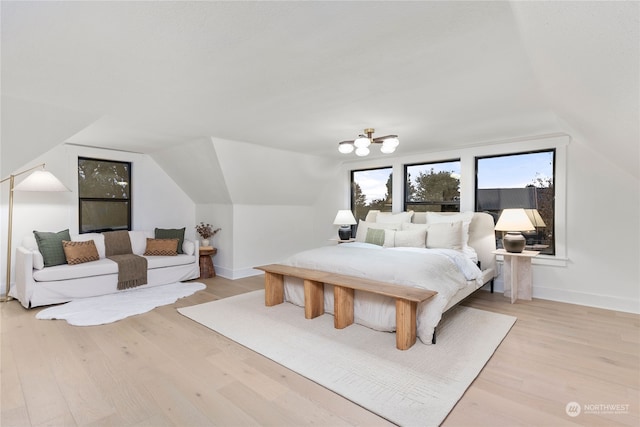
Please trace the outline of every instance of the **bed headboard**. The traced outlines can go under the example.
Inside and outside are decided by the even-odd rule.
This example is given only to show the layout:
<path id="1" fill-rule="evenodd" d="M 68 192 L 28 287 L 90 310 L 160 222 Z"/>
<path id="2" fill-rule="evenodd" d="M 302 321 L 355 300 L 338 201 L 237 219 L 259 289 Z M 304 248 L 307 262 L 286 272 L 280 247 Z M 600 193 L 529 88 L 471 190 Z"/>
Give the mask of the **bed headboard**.
<path id="1" fill-rule="evenodd" d="M 474 212 L 472 220 L 469 227 L 469 246 L 474 248 L 478 256 L 478 260 L 480 261 L 482 270 L 493 269 L 495 275 L 497 271 L 494 251 L 496 250 L 496 244 L 494 226 L 494 219 L 490 214 L 481 212 Z M 415 212 L 412 218 L 412 223 L 422 224 L 426 223 L 426 212 Z M 378 210 L 370 210 L 365 221 L 375 222 Z M 456 212 L 448 213 L 441 212 L 442 215 L 455 215 Z"/>

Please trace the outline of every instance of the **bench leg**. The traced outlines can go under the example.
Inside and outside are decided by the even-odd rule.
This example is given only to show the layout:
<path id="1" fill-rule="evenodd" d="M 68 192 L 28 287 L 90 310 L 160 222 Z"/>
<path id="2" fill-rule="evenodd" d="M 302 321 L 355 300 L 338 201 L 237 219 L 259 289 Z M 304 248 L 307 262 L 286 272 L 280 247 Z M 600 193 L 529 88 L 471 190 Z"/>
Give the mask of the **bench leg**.
<path id="1" fill-rule="evenodd" d="M 416 343 L 416 320 L 417 304 L 418 303 L 397 298 L 396 301 L 396 347 L 400 350 L 406 350 Z"/>
<path id="2" fill-rule="evenodd" d="M 325 283 L 311 280 L 304 280 L 304 290 L 305 312 L 305 318 L 312 319 L 321 315 L 324 314 L 324 284 Z"/>
<path id="3" fill-rule="evenodd" d="M 346 288 L 335 285 L 334 288 L 334 327 L 337 329 L 342 329 L 354 323 L 354 289 Z"/>
<path id="4" fill-rule="evenodd" d="M 284 302 L 284 282 L 283 275 L 269 272 L 265 272 L 265 306 L 272 306 L 277 305 Z"/>

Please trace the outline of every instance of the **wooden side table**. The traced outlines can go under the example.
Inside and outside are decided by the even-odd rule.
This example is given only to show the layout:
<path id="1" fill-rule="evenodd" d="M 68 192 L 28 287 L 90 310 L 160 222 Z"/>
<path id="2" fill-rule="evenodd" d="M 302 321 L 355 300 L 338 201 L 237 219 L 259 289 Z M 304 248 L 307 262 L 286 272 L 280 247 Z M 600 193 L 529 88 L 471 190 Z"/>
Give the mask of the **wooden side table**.
<path id="1" fill-rule="evenodd" d="M 504 277 L 504 295 L 510 298 L 512 304 L 519 298 L 525 300 L 532 300 L 532 272 L 531 261 L 533 257 L 537 256 L 540 252 L 536 251 L 528 251 L 526 250 L 521 253 L 511 253 L 503 249 L 499 249 L 492 252 L 497 255 L 502 255 L 504 259 L 504 267 L 503 271 Z"/>
<path id="2" fill-rule="evenodd" d="M 199 248 L 200 279 L 215 277 L 216 275 L 215 269 L 213 264 L 212 257 L 217 254 L 217 248 Z"/>

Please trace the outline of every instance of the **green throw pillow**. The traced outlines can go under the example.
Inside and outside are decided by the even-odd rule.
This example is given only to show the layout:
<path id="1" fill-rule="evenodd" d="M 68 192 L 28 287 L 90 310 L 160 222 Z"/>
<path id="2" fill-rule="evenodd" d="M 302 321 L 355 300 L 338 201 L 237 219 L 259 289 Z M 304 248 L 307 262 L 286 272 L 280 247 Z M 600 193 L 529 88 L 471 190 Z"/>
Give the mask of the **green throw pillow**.
<path id="1" fill-rule="evenodd" d="M 43 257 L 44 263 L 44 267 L 49 267 L 59 265 L 66 264 L 67 262 L 63 247 L 62 240 L 71 241 L 69 230 L 67 229 L 56 233 L 52 232 L 43 232 L 33 231 L 39 250 Z"/>
<path id="2" fill-rule="evenodd" d="M 179 229 L 163 229 L 155 228 L 155 239 L 179 239 L 178 244 L 177 253 L 182 255 L 183 251 L 182 248 L 184 240 L 184 236 L 186 227 Z"/>
<path id="3" fill-rule="evenodd" d="M 378 229 L 368 228 L 365 240 L 365 243 L 369 243 L 377 245 L 382 246 L 384 245 L 385 235 L 385 229 Z"/>

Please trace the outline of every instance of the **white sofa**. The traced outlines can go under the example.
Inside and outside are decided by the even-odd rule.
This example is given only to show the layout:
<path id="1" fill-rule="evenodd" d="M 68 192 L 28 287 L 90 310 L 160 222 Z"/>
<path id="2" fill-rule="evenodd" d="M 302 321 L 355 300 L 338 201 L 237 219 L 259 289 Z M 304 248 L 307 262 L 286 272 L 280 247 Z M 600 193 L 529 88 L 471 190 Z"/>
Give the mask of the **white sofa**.
<path id="1" fill-rule="evenodd" d="M 70 237 L 72 240 L 81 241 L 94 240 L 100 259 L 75 265 L 64 264 L 45 268 L 42 256 L 39 252 L 35 237 L 27 236 L 23 241 L 21 246 L 17 248 L 15 266 L 15 283 L 11 288 L 9 295 L 19 300 L 23 306 L 27 308 L 67 302 L 75 299 L 96 296 L 119 292 L 117 288 L 118 274 L 117 263 L 105 257 L 104 237 L 98 233 L 88 233 Z M 133 289 L 140 289 L 193 279 L 200 277 L 199 258 L 199 245 L 192 241 L 185 239 L 182 248 L 184 253 L 176 256 L 146 256 L 148 263 L 147 284 Z M 142 255 L 145 251 L 147 238 L 154 238 L 153 232 L 145 231 L 129 231 L 133 254 Z"/>

